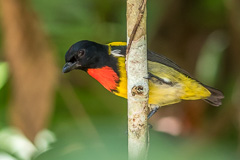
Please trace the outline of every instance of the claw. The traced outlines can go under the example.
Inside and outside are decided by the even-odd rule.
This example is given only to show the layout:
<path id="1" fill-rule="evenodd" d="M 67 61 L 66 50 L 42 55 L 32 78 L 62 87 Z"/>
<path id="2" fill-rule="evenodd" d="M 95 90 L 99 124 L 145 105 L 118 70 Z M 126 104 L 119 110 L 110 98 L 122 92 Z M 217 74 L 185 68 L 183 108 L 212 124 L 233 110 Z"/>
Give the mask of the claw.
<path id="1" fill-rule="evenodd" d="M 148 123 L 148 128 L 151 129 L 154 127 L 152 125 Z"/>

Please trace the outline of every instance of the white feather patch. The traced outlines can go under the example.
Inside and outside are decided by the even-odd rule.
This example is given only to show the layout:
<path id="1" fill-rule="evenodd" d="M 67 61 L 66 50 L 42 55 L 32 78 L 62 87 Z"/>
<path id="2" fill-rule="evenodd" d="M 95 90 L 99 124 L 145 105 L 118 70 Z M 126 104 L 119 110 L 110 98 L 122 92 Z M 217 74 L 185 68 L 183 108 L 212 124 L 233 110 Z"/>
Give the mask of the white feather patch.
<path id="1" fill-rule="evenodd" d="M 121 52 L 121 50 L 115 49 L 117 50 L 112 50 L 111 53 L 113 56 L 118 57 L 124 57 L 124 55 L 120 54 Z"/>
<path id="2" fill-rule="evenodd" d="M 164 82 L 169 83 L 172 81 L 168 79 L 169 78 L 164 77 L 162 78 Z"/>

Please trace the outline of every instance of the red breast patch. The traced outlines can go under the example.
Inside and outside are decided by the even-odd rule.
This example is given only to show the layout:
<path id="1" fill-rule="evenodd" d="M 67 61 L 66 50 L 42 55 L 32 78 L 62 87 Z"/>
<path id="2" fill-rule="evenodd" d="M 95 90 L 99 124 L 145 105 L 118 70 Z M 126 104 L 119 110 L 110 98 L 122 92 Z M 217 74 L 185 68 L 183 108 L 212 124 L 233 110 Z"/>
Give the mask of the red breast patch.
<path id="1" fill-rule="evenodd" d="M 111 67 L 105 66 L 105 67 L 93 69 L 89 69 L 88 68 L 87 73 L 94 78 L 100 83 L 108 90 L 110 91 L 115 90 L 116 90 L 118 81 L 119 81 L 119 78 L 117 74 Z"/>

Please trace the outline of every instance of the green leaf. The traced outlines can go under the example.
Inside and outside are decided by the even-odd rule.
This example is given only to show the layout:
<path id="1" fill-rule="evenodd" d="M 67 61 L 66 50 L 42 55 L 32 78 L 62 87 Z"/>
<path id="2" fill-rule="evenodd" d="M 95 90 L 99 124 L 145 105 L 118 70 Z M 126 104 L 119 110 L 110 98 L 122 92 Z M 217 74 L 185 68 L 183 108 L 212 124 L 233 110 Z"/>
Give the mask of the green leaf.
<path id="1" fill-rule="evenodd" d="M 0 62 L 0 89 L 4 86 L 7 81 L 8 77 L 9 70 L 7 62 Z"/>

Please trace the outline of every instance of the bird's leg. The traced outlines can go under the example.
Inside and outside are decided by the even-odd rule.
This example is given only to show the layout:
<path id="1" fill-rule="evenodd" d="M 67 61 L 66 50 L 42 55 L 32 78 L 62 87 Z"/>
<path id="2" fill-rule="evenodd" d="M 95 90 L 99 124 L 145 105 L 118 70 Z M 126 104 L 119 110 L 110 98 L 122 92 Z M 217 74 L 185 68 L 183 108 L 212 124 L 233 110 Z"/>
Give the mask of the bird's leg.
<path id="1" fill-rule="evenodd" d="M 149 119 L 158 111 L 159 107 L 160 106 L 155 106 L 150 112 L 148 115 L 148 119 Z"/>
<path id="2" fill-rule="evenodd" d="M 159 106 L 151 104 L 149 105 L 150 107 L 150 109 L 153 109 L 149 112 L 148 116 L 148 119 L 150 119 L 157 111 L 159 107 Z M 153 128 L 154 127 L 150 124 L 148 124 L 149 129 Z M 153 107 L 152 108 L 152 106 L 153 106 Z"/>

